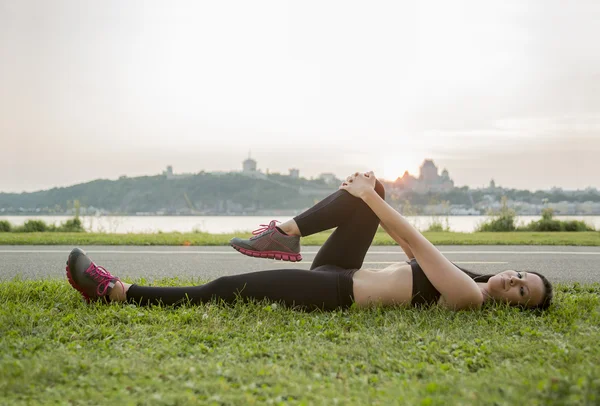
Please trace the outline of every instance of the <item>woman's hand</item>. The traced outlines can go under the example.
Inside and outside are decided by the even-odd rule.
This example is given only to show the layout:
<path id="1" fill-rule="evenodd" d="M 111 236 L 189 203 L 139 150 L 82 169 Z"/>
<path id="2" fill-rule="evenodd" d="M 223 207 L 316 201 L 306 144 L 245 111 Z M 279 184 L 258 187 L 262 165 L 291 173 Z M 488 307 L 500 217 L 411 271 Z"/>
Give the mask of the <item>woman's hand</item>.
<path id="1" fill-rule="evenodd" d="M 347 191 L 354 196 L 362 199 L 364 195 L 375 188 L 376 178 L 373 172 L 371 171 L 365 173 L 361 173 L 357 172 L 354 174 L 347 177 L 345 182 L 343 182 L 339 189 Z"/>

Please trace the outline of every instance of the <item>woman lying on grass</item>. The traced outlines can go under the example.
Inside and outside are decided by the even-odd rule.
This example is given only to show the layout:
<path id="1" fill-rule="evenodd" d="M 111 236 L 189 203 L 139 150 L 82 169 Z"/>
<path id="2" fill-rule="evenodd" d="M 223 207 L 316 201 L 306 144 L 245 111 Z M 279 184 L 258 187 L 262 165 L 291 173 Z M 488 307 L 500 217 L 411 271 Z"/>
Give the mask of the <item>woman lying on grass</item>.
<path id="1" fill-rule="evenodd" d="M 537 273 L 508 270 L 495 275 L 479 275 L 457 267 L 447 259 L 417 230 L 385 202 L 383 185 L 370 173 L 350 175 L 337 191 L 303 213 L 277 227 L 275 220 L 246 240 L 234 237 L 230 245 L 245 255 L 262 258 L 272 258 L 294 262 L 300 260 L 300 237 L 337 227 L 316 255 L 309 272 L 303 269 L 285 269 L 256 272 L 221 277 L 203 285 L 191 287 L 146 287 L 124 283 L 103 268 L 96 265 L 78 247 L 72 251 L 67 262 L 67 274 L 70 284 L 88 300 L 103 298 L 113 301 L 127 301 L 143 305 L 156 304 L 204 303 L 216 299 L 230 304 L 239 298 L 259 300 L 266 299 L 305 310 L 346 308 L 355 303 L 360 307 L 374 305 L 417 305 L 437 303 L 453 310 L 476 309 L 491 300 L 530 309 L 546 309 L 552 301 L 552 286 L 545 277 Z M 364 258 L 380 223 L 387 232 L 402 248 L 410 260 L 379 270 L 361 268 Z"/>

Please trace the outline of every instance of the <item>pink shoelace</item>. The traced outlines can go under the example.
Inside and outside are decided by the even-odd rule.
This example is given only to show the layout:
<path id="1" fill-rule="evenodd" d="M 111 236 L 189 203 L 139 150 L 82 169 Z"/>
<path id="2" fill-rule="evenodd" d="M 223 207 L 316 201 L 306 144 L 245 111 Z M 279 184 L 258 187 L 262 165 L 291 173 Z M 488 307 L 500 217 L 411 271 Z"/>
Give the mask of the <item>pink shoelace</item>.
<path id="1" fill-rule="evenodd" d="M 115 279 L 120 282 L 117 278 L 113 277 L 104 267 L 98 266 L 92 262 L 89 268 L 85 272 L 97 282 L 99 283 L 96 293 L 100 296 L 105 296 L 110 286 L 111 282 Z"/>
<path id="2" fill-rule="evenodd" d="M 255 236 L 251 238 L 253 239 L 259 237 L 259 236 L 268 231 L 270 231 L 275 228 L 277 223 L 281 223 L 280 221 L 276 220 L 272 220 L 268 225 L 262 224 L 260 226 L 261 228 L 256 229 L 251 233 Z"/>

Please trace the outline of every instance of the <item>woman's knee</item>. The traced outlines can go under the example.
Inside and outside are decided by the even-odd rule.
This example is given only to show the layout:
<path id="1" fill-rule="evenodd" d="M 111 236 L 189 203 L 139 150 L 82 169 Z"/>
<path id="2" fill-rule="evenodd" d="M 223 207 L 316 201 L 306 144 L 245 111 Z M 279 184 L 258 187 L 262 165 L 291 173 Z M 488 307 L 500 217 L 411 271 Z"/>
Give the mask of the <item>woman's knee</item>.
<path id="1" fill-rule="evenodd" d="M 385 189 L 382 183 L 378 180 L 376 180 L 375 189 L 375 190 L 381 198 L 385 200 Z"/>

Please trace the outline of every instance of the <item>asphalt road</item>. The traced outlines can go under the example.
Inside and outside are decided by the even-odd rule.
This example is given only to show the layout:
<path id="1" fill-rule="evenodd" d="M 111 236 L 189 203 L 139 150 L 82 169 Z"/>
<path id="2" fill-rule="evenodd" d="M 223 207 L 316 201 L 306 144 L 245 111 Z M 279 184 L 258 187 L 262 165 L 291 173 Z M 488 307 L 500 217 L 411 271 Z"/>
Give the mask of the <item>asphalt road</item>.
<path id="1" fill-rule="evenodd" d="M 144 278 L 149 281 L 170 277 L 178 277 L 188 280 L 209 280 L 221 276 L 271 269 L 299 268 L 307 270 L 319 247 L 315 246 L 306 246 L 302 248 L 303 261 L 296 263 L 246 257 L 229 247 L 175 247 L 171 246 L 151 247 L 125 246 L 82 246 L 95 263 L 104 267 L 117 276 L 124 278 Z M 509 269 L 536 271 L 541 272 L 554 282 L 600 282 L 600 247 L 512 246 L 437 246 L 445 256 L 462 267 L 481 273 L 494 273 Z M 26 279 L 45 278 L 65 278 L 65 262 L 72 247 L 62 246 L 0 246 L 0 280 L 10 279 L 16 276 Z M 372 247 L 367 254 L 363 267 L 382 268 L 391 263 L 407 260 L 400 247 L 383 247 Z"/>

